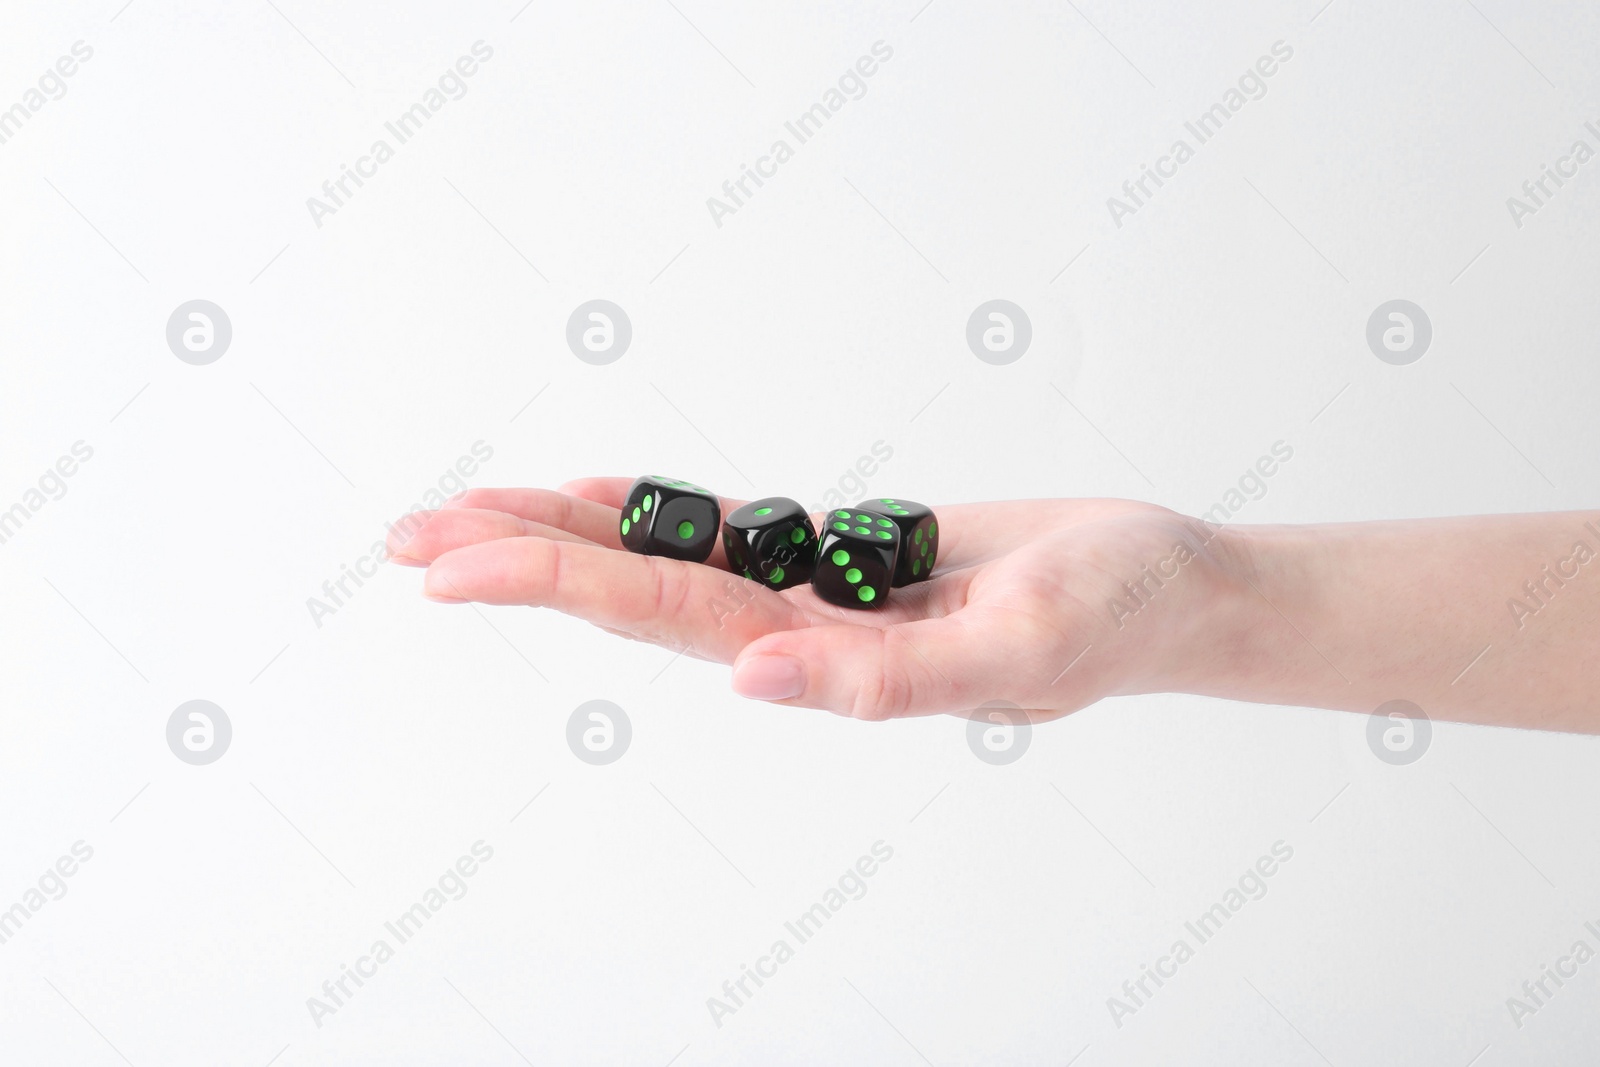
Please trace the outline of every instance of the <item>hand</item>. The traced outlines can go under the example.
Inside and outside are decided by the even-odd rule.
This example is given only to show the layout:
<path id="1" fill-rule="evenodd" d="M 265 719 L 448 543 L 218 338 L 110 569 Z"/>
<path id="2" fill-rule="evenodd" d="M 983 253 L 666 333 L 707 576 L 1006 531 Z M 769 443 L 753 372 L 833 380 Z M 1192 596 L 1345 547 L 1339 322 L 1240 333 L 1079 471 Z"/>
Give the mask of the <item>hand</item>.
<path id="1" fill-rule="evenodd" d="M 872 611 L 840 609 L 817 598 L 808 585 L 778 592 L 728 572 L 720 544 L 705 565 L 629 553 L 619 546 L 619 509 L 631 480 L 604 478 L 575 481 L 554 492 L 536 489 L 475 489 L 408 525 L 415 535 L 393 534 L 389 548 L 396 562 L 427 566 L 424 594 L 438 601 L 551 607 L 619 634 L 733 666 L 733 689 L 748 697 L 877 720 L 900 716 L 969 711 L 991 700 L 1010 701 L 1040 720 L 1071 712 L 1113 693 L 1162 691 L 1183 686 L 1191 664 L 1228 645 L 1217 611 L 1240 587 L 1199 524 L 1158 506 L 1123 500 L 1026 501 L 937 507 L 942 547 L 934 579 L 895 590 L 886 607 Z M 723 515 L 744 502 L 723 498 Z M 1144 583 L 1136 597 L 1127 582 Z"/>

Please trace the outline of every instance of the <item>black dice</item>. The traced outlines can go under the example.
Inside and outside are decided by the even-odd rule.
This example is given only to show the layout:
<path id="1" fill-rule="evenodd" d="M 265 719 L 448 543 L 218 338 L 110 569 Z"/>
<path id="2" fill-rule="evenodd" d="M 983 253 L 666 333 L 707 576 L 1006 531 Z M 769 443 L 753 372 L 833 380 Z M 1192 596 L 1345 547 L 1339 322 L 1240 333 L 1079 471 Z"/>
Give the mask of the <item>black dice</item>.
<path id="1" fill-rule="evenodd" d="M 709 491 L 689 482 L 657 476 L 642 476 L 632 484 L 625 499 L 620 524 L 621 541 L 624 548 L 640 554 L 664 556 L 691 562 L 705 562 L 715 545 L 721 512 L 718 498 Z"/>
<path id="2" fill-rule="evenodd" d="M 799 502 L 783 497 L 768 497 L 748 503 L 732 512 L 723 522 L 723 541 L 730 569 L 775 590 L 785 589 L 808 582 L 812 576 L 816 557 L 817 539 L 809 517 Z"/>
<path id="3" fill-rule="evenodd" d="M 938 549 L 938 525 L 936 516 L 930 508 L 910 500 L 881 498 L 877 500 L 863 502 L 860 507 L 863 511 L 892 520 L 899 530 L 901 541 L 901 549 L 892 584 L 896 588 L 928 579 L 934 567 Z"/>
<path id="4" fill-rule="evenodd" d="M 859 510 L 840 510 L 829 513 L 819 536 L 815 569 L 812 579 L 813 589 L 820 598 L 836 605 L 854 608 L 877 608 L 886 603 L 901 549 L 900 528 L 888 517 Z"/>

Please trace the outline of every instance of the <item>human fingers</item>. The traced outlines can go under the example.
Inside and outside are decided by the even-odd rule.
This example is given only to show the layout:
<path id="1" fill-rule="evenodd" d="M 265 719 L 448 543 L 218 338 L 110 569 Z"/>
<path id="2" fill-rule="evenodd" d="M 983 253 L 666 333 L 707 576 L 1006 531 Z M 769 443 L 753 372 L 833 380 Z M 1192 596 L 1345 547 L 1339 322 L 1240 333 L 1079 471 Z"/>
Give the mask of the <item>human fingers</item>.
<path id="1" fill-rule="evenodd" d="M 555 540 L 594 544 L 574 533 L 496 510 L 454 508 L 429 514 L 427 520 L 414 533 L 398 527 L 391 530 L 388 540 L 390 558 L 397 563 L 410 566 L 425 566 L 446 552 L 475 543 L 520 536 L 540 536 Z"/>
<path id="2" fill-rule="evenodd" d="M 550 607 L 602 627 L 621 630 L 676 649 L 690 648 L 703 657 L 728 663 L 748 642 L 773 631 L 810 625 L 805 614 L 784 597 L 755 583 L 713 568 L 666 558 L 614 551 L 596 545 L 536 537 L 514 537 L 465 546 L 439 556 L 429 568 L 423 585 L 426 596 L 439 600 Z"/>
<path id="3" fill-rule="evenodd" d="M 610 507 L 619 509 L 625 499 L 627 491 L 635 479 L 619 477 L 587 477 L 569 481 L 558 487 L 556 491 L 562 494 L 587 500 Z"/>
<path id="4" fill-rule="evenodd" d="M 620 548 L 619 519 L 614 506 L 542 488 L 474 488 L 447 502 L 446 509 L 471 509 L 499 511 L 530 521 L 568 531 L 586 540 L 612 548 Z"/>

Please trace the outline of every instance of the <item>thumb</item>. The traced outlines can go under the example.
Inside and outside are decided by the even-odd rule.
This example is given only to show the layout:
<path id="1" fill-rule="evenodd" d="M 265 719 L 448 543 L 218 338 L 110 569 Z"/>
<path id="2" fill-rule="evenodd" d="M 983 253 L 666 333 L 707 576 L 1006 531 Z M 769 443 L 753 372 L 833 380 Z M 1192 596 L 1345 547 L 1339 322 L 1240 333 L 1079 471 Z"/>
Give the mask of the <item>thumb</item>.
<path id="1" fill-rule="evenodd" d="M 1011 687 L 994 649 L 997 638 L 1004 648 L 1012 644 L 989 626 L 981 636 L 965 613 L 955 616 L 879 627 L 847 624 L 821 625 L 769 634 L 746 645 L 734 660 L 732 683 L 735 692 L 750 698 L 816 708 L 871 721 L 964 710 L 1006 695 L 996 690 Z"/>

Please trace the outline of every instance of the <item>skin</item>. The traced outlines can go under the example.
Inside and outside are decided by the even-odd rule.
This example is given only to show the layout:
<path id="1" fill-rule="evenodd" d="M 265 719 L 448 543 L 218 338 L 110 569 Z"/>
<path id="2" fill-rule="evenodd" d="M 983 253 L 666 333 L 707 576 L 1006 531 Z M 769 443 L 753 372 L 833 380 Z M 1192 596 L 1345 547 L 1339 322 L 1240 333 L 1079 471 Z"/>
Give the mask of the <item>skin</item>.
<path id="1" fill-rule="evenodd" d="M 934 579 L 896 590 L 885 608 L 863 612 L 828 605 L 805 585 L 778 593 L 727 571 L 720 544 L 705 565 L 632 554 L 619 546 L 619 509 L 631 479 L 594 477 L 559 489 L 474 489 L 396 529 L 389 546 L 394 562 L 427 567 L 423 593 L 436 601 L 551 607 L 617 634 L 733 666 L 733 688 L 743 696 L 873 720 L 936 713 L 965 713 L 989 701 L 1009 701 L 1041 722 L 1115 695 L 1178 691 L 1247 701 L 1371 712 L 1390 699 L 1412 700 L 1434 719 L 1600 733 L 1600 557 L 1600 513 L 1499 516 L 1292 527 L 1220 527 L 1154 505 L 1124 500 L 1023 501 L 937 507 L 942 545 Z M 744 503 L 724 498 L 724 515 Z"/>

